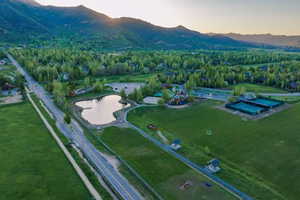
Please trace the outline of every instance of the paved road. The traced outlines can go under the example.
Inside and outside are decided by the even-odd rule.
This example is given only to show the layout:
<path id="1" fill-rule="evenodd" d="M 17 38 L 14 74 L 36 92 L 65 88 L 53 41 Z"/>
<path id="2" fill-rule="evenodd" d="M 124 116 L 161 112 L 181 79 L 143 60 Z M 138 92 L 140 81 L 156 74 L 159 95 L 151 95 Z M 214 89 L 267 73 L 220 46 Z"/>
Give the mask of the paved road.
<path id="1" fill-rule="evenodd" d="M 190 167 L 208 178 L 226 190 L 231 193 L 235 196 L 240 199 L 247 200 L 253 200 L 253 198 L 252 198 L 246 194 L 240 191 L 231 185 L 224 181 L 218 177 L 212 174 L 204 167 L 196 164 L 185 157 L 172 150 L 169 145 L 162 144 L 162 143 L 154 138 L 138 127 L 137 127 L 131 123 L 127 120 L 127 116 L 130 111 L 143 106 L 141 105 L 128 109 L 125 113 L 124 118 L 125 116 L 124 121 L 127 125 L 130 128 L 134 129 L 144 137 L 159 147 L 163 150 L 167 152 L 177 159 L 181 161 Z"/>
<path id="2" fill-rule="evenodd" d="M 216 100 L 223 101 L 227 102 L 230 97 L 232 96 L 231 93 L 233 91 L 227 90 L 218 89 L 204 88 L 200 88 L 202 89 L 194 90 L 193 93 L 194 95 L 201 98 L 211 99 Z M 299 92 L 297 93 L 259 93 L 260 95 L 265 96 L 269 96 L 288 97 L 300 97 L 300 93 Z"/>
<path id="3" fill-rule="evenodd" d="M 8 57 L 15 66 L 20 73 L 23 74 L 27 82 L 29 89 L 35 93 L 43 102 L 48 109 L 52 113 L 56 120 L 57 126 L 63 134 L 73 142 L 83 153 L 88 160 L 95 168 L 98 173 L 107 181 L 116 193 L 118 193 L 121 198 L 125 200 L 139 200 L 144 199 L 135 188 L 131 186 L 128 182 L 118 171 L 113 168 L 110 164 L 100 153 L 89 141 L 85 136 L 83 131 L 80 125 L 74 120 L 68 125 L 64 123 L 64 114 L 53 102 L 49 95 L 40 84 L 33 79 L 17 62 L 10 54 Z"/>
<path id="4" fill-rule="evenodd" d="M 260 93 L 260 95 L 265 96 L 271 96 L 286 97 L 296 97 L 300 96 L 300 93 Z"/>
<path id="5" fill-rule="evenodd" d="M 61 141 L 55 132 L 52 127 L 45 118 L 40 110 L 32 99 L 27 90 L 26 93 L 26 94 L 29 100 L 34 107 L 35 109 L 38 113 L 40 117 L 52 136 L 55 140 L 60 148 L 63 152 L 73 167 L 91 194 L 94 198 L 96 200 L 103 200 L 97 191 L 88 179 L 82 170 L 78 165 L 70 153 L 65 146 Z"/>

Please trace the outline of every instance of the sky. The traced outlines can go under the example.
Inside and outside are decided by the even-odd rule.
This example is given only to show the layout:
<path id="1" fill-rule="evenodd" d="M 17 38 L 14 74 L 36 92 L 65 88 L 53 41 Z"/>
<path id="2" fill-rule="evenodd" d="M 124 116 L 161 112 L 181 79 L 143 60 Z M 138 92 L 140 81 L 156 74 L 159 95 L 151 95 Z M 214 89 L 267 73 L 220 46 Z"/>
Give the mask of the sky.
<path id="1" fill-rule="evenodd" d="M 35 0 L 44 5 L 69 6 L 74 6 L 83 5 L 92 9 L 100 12 L 114 18 L 121 17 L 129 17 L 138 18 L 160 26 L 171 27 L 182 25 L 188 28 L 204 33 L 212 32 L 217 33 L 228 33 L 232 32 L 246 34 L 256 34 L 269 33 L 279 35 L 300 35 L 300 0 Z"/>

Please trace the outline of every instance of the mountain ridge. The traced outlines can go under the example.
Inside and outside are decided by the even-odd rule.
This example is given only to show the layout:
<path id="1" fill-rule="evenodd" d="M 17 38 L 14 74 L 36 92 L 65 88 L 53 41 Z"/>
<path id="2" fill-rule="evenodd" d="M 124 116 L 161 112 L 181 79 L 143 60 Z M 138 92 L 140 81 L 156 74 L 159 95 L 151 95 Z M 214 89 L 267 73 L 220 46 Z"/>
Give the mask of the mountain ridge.
<path id="1" fill-rule="evenodd" d="M 104 14 L 95 11 L 84 6 L 68 7 L 44 6 L 39 4 L 33 0 L 2 0 L 0 3 L 0 40 L 7 42 L 27 42 L 41 38 L 45 41 L 49 41 L 55 38 L 64 38 L 69 41 L 78 44 L 102 48 L 147 48 L 170 49 L 234 49 L 259 47 L 259 45 L 243 41 L 238 41 L 229 37 L 219 35 L 213 36 L 194 31 L 180 25 L 176 27 L 169 28 L 161 27 L 142 20 L 128 17 L 112 18 Z"/>
<path id="2" fill-rule="evenodd" d="M 230 33 L 210 33 L 208 34 L 212 36 L 215 35 L 220 35 L 232 38 L 233 39 L 241 41 L 250 42 L 260 44 L 264 44 L 277 46 L 296 47 L 300 48 L 300 35 L 274 35 L 269 33 L 263 34 L 250 34 Z"/>

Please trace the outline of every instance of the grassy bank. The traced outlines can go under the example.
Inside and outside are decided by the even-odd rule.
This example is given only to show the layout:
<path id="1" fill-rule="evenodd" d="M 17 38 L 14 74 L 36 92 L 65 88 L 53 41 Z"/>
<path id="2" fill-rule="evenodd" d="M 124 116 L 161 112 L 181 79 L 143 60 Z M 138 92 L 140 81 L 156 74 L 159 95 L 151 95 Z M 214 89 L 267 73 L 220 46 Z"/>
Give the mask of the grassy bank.
<path id="1" fill-rule="evenodd" d="M 146 126 L 151 123 L 159 127 L 162 132 L 170 139 L 180 138 L 184 144 L 181 153 L 200 164 L 204 164 L 211 157 L 217 157 L 222 159 L 224 169 L 219 175 L 243 191 L 258 199 L 292 199 L 297 200 L 299 196 L 300 175 L 298 166 L 300 162 L 299 158 L 300 154 L 299 144 L 300 146 L 300 127 L 299 123 L 300 119 L 300 104 L 296 104 L 291 108 L 258 121 L 246 121 L 235 115 L 216 109 L 215 106 L 220 104 L 215 102 L 210 101 L 184 109 L 178 110 L 157 107 L 147 108 L 140 108 L 134 111 L 129 114 L 129 120 L 150 133 Z"/>
<path id="2" fill-rule="evenodd" d="M 267 97 L 275 100 L 283 101 L 289 103 L 295 103 L 300 102 L 300 96 L 271 96 Z"/>

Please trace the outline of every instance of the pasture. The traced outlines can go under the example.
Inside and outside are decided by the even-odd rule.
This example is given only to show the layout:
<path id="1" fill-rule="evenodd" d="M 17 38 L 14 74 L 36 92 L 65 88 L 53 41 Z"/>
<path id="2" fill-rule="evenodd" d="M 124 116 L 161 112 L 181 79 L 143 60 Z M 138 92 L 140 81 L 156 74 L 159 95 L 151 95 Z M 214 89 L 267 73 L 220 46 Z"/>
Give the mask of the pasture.
<path id="1" fill-rule="evenodd" d="M 102 140 L 114 151 L 121 157 L 124 159 L 165 199 L 173 200 L 178 199 L 200 200 L 213 199 L 224 200 L 237 199 L 229 193 L 210 181 L 205 177 L 191 169 L 167 153 L 160 149 L 135 131 L 131 129 L 123 129 L 112 127 L 104 130 L 101 136 Z M 185 182 L 192 182 L 192 186 L 185 189 L 180 189 Z M 211 186 L 207 188 L 206 184 L 211 184 Z"/>
<path id="2" fill-rule="evenodd" d="M 39 199 L 56 200 L 60 199 L 69 200 L 76 200 L 89 199 L 90 195 L 68 161 L 46 129 L 33 108 L 29 103 L 22 103 L 20 104 L 0 107 L 0 156 L 1 162 L 0 169 L 1 173 L 0 180 L 1 185 L 0 189 L 1 199 L 18 200 L 41 200 Z"/>
<path id="3" fill-rule="evenodd" d="M 129 113 L 129 121 L 145 130 L 150 134 L 158 138 L 155 133 L 145 128 L 149 124 L 153 124 L 157 126 L 170 141 L 178 138 L 182 140 L 183 148 L 180 153 L 200 164 L 205 164 L 207 160 L 213 157 L 221 158 L 222 163 L 222 167 L 226 169 L 218 175 L 231 183 L 241 190 L 258 199 L 283 199 L 298 200 L 300 193 L 299 189 L 300 181 L 300 147 L 300 103 L 295 104 L 290 108 L 266 118 L 255 121 L 246 120 L 239 117 L 215 108 L 221 103 L 211 101 L 207 101 L 201 104 L 197 104 L 184 109 L 171 109 L 160 107 L 142 107 Z"/>

